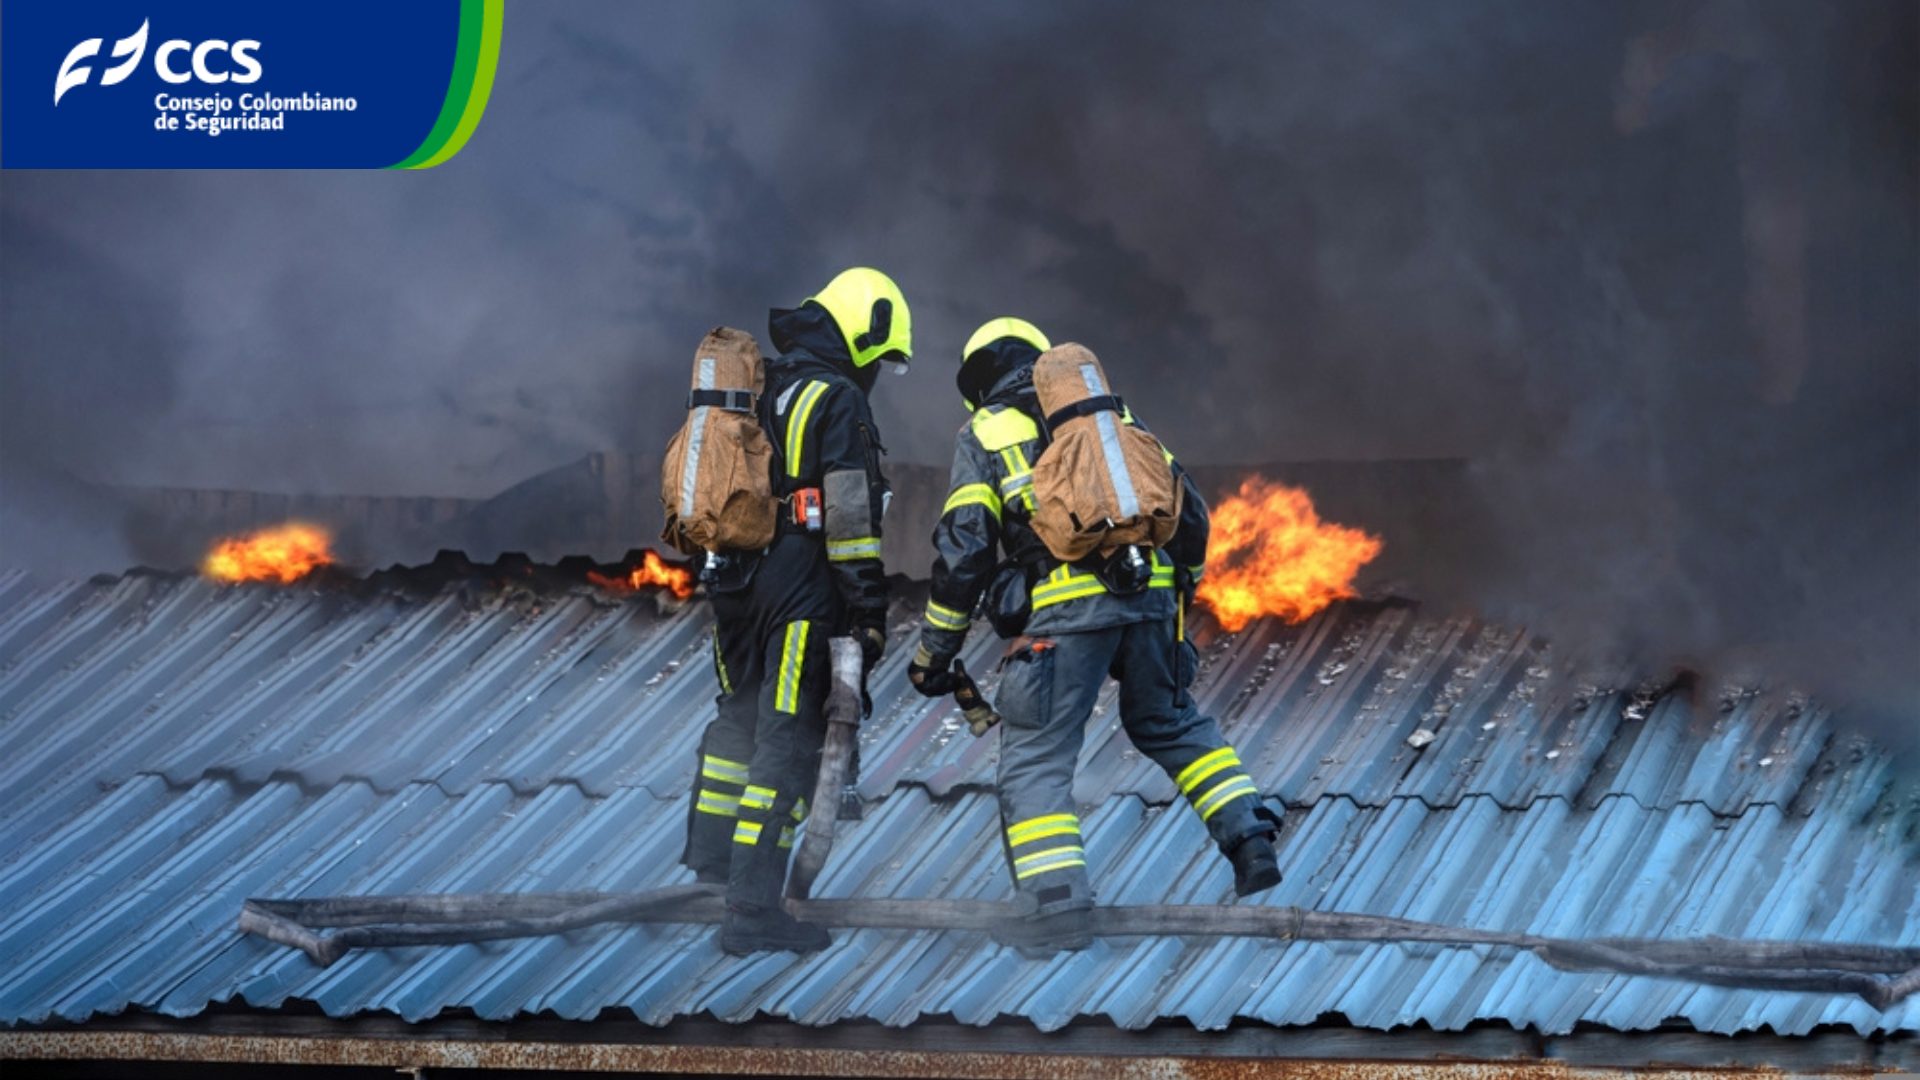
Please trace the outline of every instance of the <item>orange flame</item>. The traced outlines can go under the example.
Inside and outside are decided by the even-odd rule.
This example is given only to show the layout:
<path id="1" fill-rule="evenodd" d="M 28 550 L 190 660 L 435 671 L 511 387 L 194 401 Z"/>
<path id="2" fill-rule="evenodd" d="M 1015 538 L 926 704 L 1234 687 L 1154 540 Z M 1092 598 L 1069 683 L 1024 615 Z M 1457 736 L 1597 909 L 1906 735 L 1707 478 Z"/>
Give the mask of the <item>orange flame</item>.
<path id="1" fill-rule="evenodd" d="M 205 577 L 222 582 L 273 581 L 289 584 L 334 561 L 330 548 L 331 535 L 322 527 L 300 522 L 289 522 L 247 535 L 221 540 L 204 559 L 201 569 Z"/>
<path id="2" fill-rule="evenodd" d="M 653 551 L 645 551 L 642 566 L 633 568 L 624 579 L 611 577 L 590 571 L 587 576 L 593 584 L 616 592 L 629 593 L 650 587 L 666 588 L 676 600 L 685 600 L 692 596 L 695 587 L 693 570 L 689 567 L 669 564 Z"/>
<path id="3" fill-rule="evenodd" d="M 1358 529 L 1321 521 L 1307 491 L 1253 477 L 1244 480 L 1237 493 L 1212 508 L 1206 573 L 1196 593 L 1227 631 L 1239 631 L 1257 616 L 1272 615 L 1291 623 L 1304 621 L 1336 600 L 1357 596 L 1351 583 L 1360 569 L 1382 551 L 1383 540 Z"/>

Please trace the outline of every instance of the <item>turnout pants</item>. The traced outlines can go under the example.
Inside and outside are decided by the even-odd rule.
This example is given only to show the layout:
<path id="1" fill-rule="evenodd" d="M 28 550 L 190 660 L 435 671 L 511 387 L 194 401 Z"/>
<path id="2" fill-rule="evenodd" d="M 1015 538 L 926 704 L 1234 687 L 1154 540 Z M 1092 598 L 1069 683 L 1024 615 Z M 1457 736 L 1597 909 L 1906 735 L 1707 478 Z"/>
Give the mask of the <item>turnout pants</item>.
<path id="1" fill-rule="evenodd" d="M 1173 620 L 1151 621 L 1025 640 L 1007 659 L 995 706 L 1003 717 L 998 782 L 1006 857 L 1018 891 L 1033 898 L 1041 915 L 1092 904 L 1082 836 L 1071 792 L 1075 766 L 1094 701 L 1109 673 L 1120 682 L 1120 717 L 1131 742 L 1167 772 L 1224 854 L 1247 837 L 1272 830 L 1272 818 L 1234 749 L 1225 742 L 1214 719 L 1199 712 L 1187 690 L 1192 678 L 1189 647 L 1176 638 Z"/>
<path id="2" fill-rule="evenodd" d="M 700 748 L 683 862 L 704 879 L 727 881 L 727 902 L 767 908 L 780 903 L 788 858 L 817 776 L 825 730 L 824 706 L 830 683 L 826 624 L 806 619 L 766 626 L 716 604 L 713 658 L 720 690 L 717 717 L 708 727 Z"/>

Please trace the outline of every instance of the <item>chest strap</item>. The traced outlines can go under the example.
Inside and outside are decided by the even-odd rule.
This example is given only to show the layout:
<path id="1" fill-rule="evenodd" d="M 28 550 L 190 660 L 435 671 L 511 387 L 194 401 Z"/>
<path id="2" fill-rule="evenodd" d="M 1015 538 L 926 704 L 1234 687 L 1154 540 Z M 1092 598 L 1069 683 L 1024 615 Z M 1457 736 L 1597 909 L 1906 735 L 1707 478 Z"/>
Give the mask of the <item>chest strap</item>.
<path id="1" fill-rule="evenodd" d="M 1097 395 L 1079 401 L 1059 409 L 1046 417 L 1046 426 L 1050 432 L 1056 430 L 1065 423 L 1074 419 L 1100 412 L 1124 413 L 1125 407 L 1122 399 L 1114 395 Z"/>
<path id="2" fill-rule="evenodd" d="M 751 391 L 736 390 L 701 389 L 691 391 L 688 398 L 688 408 L 707 407 L 715 407 L 730 411 L 750 413 L 755 411 L 754 395 Z"/>

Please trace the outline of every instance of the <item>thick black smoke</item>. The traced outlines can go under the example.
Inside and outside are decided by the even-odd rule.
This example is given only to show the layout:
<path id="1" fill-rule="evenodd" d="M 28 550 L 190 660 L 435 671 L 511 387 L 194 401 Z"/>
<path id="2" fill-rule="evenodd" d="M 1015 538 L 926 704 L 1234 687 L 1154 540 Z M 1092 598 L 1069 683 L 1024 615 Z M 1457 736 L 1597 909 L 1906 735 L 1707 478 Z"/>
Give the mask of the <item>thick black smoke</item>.
<path id="1" fill-rule="evenodd" d="M 100 532 L 75 480 L 293 490 L 482 495 L 595 448 L 652 448 L 674 421 L 689 348 L 716 321 L 753 327 L 848 263 L 882 265 L 909 291 L 921 353 L 910 378 L 883 381 L 878 404 L 897 460 L 943 462 L 960 412 L 950 385 L 956 347 L 982 318 L 1017 313 L 1099 352 L 1125 391 L 1185 458 L 1213 463 L 1444 455 L 1470 458 L 1474 497 L 1445 548 L 1475 557 L 1418 560 L 1428 538 L 1385 531 L 1416 592 L 1633 649 L 1644 661 L 1747 666 L 1861 692 L 1889 716 L 1920 716 L 1920 231 L 1920 29 L 1911 3 L 1566 5 L 1472 0 L 1445 4 L 1005 4 L 585 5 L 512 7 L 495 96 L 476 139 L 452 164 L 424 174 L 9 174 L 0 191 L 6 556 L 28 562 Z"/>

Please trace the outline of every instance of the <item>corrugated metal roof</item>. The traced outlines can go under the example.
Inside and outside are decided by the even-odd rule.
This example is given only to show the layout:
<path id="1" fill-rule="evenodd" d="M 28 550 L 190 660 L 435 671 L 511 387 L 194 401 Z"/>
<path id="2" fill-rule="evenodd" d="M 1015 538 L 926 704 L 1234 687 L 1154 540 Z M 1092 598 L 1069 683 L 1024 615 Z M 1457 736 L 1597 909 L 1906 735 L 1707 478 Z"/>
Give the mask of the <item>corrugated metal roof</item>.
<path id="1" fill-rule="evenodd" d="M 1183 940 L 1104 940 L 1082 954 L 1030 962 L 974 933 L 856 931 L 817 957 L 724 958 L 701 927 L 632 927 L 523 942 L 354 954 L 328 970 L 232 928 L 243 897 L 652 887 L 686 880 L 677 857 L 696 737 L 712 711 L 704 604 L 669 614 L 588 592 L 454 586 L 430 598 L 374 588 L 221 588 L 197 580 L 137 574 L 49 588 L 0 576 L 0 1021 L 76 1019 L 135 1007 L 188 1016 L 229 999 L 268 1008 L 303 999 L 339 1016 L 376 1009 L 415 1019 L 462 1007 L 492 1019 L 545 1010 L 576 1019 L 624 1008 L 651 1024 L 702 1013 L 743 1022 L 763 1013 L 818 1025 L 859 1018 L 898 1026 L 932 1014 L 979 1025 L 1014 1016 L 1048 1029 L 1088 1016 L 1135 1028 L 1173 1017 L 1210 1029 L 1241 1019 L 1309 1025 L 1333 1013 L 1368 1028 L 1503 1021 L 1556 1034 L 1584 1024 L 1632 1032 L 1680 1022 L 1706 1032 L 1920 1031 L 1920 1002 L 1880 1014 L 1853 998 L 1727 990 L 1659 980 L 1557 972 L 1531 957 L 1483 949 Z M 1392 604 L 1344 604 L 1297 628 L 1266 623 L 1209 641 L 1200 690 L 1263 784 L 1292 807 L 1282 855 L 1289 878 L 1259 901 L 1560 935 L 1731 936 L 1920 944 L 1920 807 L 1879 750 L 1840 735 L 1822 709 L 1789 694 L 1742 694 L 1707 702 L 1586 686 L 1526 633 Z M 862 745 L 866 820 L 846 826 L 818 895 L 1006 897 L 990 788 L 996 740 L 967 737 L 951 707 L 904 692 L 904 648 L 894 649 Z M 1109 693 L 1091 721 L 1079 782 L 1097 891 L 1106 902 L 1215 902 L 1230 898 L 1230 876 L 1164 778 L 1125 744 Z M 1418 752 L 1405 739 L 1424 726 L 1438 737 Z M 984 632 L 969 666 L 992 667 Z M 902 606 L 895 645 L 907 642 L 913 616 Z"/>

